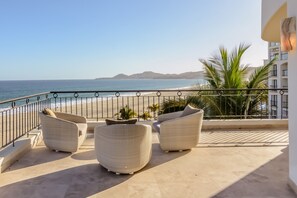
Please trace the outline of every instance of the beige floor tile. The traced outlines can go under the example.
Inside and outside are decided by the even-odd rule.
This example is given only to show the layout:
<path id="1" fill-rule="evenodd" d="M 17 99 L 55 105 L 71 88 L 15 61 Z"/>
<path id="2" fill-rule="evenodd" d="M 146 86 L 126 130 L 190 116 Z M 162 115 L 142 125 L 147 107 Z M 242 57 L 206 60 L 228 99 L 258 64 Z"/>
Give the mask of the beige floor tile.
<path id="1" fill-rule="evenodd" d="M 160 148 L 156 134 L 154 132 L 153 154 L 152 159 L 146 167 L 133 175 L 117 175 L 109 172 L 97 162 L 92 135 L 88 138 L 78 152 L 72 154 L 51 152 L 42 145 L 39 145 L 0 175 L 0 197 L 116 197 L 171 197 L 192 197 L 196 198 L 213 197 L 262 197 L 296 197 L 287 185 L 288 171 L 288 149 L 286 140 L 279 145 L 273 142 L 263 146 L 263 139 L 278 135 L 286 135 L 284 131 L 265 134 L 265 130 L 257 133 L 252 146 L 243 144 L 234 147 L 234 141 L 242 141 L 242 138 L 247 138 L 247 132 L 238 135 L 233 131 L 228 133 L 227 138 L 221 132 L 212 132 L 211 135 L 203 134 L 206 144 L 199 145 L 190 151 L 165 153 Z"/>

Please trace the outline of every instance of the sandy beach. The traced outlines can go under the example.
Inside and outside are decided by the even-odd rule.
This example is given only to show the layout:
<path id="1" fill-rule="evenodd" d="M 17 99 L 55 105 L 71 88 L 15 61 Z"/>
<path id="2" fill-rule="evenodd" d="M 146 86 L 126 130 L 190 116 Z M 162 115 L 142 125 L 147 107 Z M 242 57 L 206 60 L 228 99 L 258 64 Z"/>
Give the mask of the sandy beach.
<path id="1" fill-rule="evenodd" d="M 133 110 L 136 114 L 140 116 L 145 112 L 149 112 L 153 118 L 153 113 L 147 108 L 154 104 L 162 105 L 163 101 L 170 99 L 171 100 L 179 100 L 179 98 L 183 98 L 189 93 L 184 93 L 178 97 L 178 91 L 176 92 L 159 92 L 162 93 L 158 97 L 156 93 L 148 93 L 140 95 L 139 97 L 135 96 L 125 96 L 125 95 L 117 97 L 115 96 L 111 97 L 107 97 L 89 98 L 87 100 L 83 98 L 72 99 L 68 98 L 61 98 L 56 100 L 56 102 L 52 102 L 52 109 L 56 111 L 80 115 L 87 117 L 89 119 L 101 120 L 107 118 L 118 118 L 115 114 L 119 112 L 121 108 L 127 106 Z"/>
<path id="2" fill-rule="evenodd" d="M 157 111 L 155 114 L 148 109 L 148 107 L 154 104 L 162 105 L 162 102 L 169 99 L 178 101 L 181 98 L 185 98 L 188 92 L 180 92 L 175 88 L 176 92 L 160 92 L 157 97 L 157 93 L 143 93 L 138 96 L 125 95 L 108 97 L 96 97 L 85 99 L 87 98 L 63 98 L 63 97 L 51 100 L 51 108 L 55 111 L 85 116 L 89 120 L 99 121 L 108 118 L 117 118 L 116 112 L 117 114 L 122 107 L 128 106 L 130 108 L 137 114 L 136 118 L 145 112 L 149 112 L 152 118 L 148 118 L 153 120 L 156 115 L 157 117 Z M 32 105 L 28 108 L 24 107 L 17 107 L 13 110 L 5 111 L 0 112 L 0 142 L 1 146 L 6 144 L 16 137 L 19 137 L 23 135 L 28 131 L 32 130 L 39 122 L 38 112 L 45 108 L 48 104 L 40 102 L 40 104 Z"/>

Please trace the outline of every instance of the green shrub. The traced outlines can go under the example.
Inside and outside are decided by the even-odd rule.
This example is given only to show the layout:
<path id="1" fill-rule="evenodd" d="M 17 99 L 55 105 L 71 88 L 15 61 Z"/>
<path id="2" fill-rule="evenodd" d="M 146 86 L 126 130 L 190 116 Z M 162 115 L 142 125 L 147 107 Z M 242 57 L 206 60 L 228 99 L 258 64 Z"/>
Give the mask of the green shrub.
<path id="1" fill-rule="evenodd" d="M 155 120 L 156 118 L 156 113 L 160 108 L 158 104 L 154 104 L 148 107 L 148 108 L 152 113 L 153 111 L 154 117 Z"/>
<path id="2" fill-rule="evenodd" d="M 177 100 L 167 99 L 169 100 L 165 100 L 162 104 L 161 109 L 159 113 L 160 114 L 164 114 L 178 111 L 182 111 L 186 106 L 187 105 L 187 101 L 185 99 L 181 99 Z"/>
<path id="3" fill-rule="evenodd" d="M 185 107 L 189 104 L 194 107 L 204 109 L 205 106 L 204 103 L 199 95 L 190 95 L 185 98 L 186 99 L 181 99 L 181 98 L 177 100 L 171 99 L 166 100 L 162 103 L 161 110 L 159 113 L 159 114 L 163 114 L 180 111 L 183 111 Z"/>
<path id="4" fill-rule="evenodd" d="M 147 112 L 144 112 L 141 116 L 140 114 L 140 118 L 144 119 L 142 120 L 147 120 L 151 118 L 152 118 L 152 117 L 149 112 L 145 111 Z"/>
<path id="5" fill-rule="evenodd" d="M 115 114 L 115 116 L 119 116 L 122 120 L 123 119 L 127 120 L 132 118 L 138 115 L 130 108 L 126 105 L 126 106 L 121 108 L 119 113 Z"/>

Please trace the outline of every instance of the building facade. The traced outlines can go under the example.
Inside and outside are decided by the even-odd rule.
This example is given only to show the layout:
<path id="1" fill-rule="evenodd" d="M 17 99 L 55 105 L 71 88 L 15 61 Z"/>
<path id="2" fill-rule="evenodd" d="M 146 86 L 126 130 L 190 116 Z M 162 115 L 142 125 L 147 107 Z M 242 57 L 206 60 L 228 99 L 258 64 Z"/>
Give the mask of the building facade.
<path id="1" fill-rule="evenodd" d="M 269 61 L 275 59 L 274 65 L 272 66 L 269 77 L 268 84 L 269 88 L 273 89 L 282 88 L 288 89 L 288 53 L 284 52 L 281 52 L 280 45 L 278 42 L 269 42 L 268 45 L 268 57 Z M 269 104 L 270 110 L 269 112 L 270 118 L 287 118 L 288 116 L 288 94 L 287 92 L 283 92 L 279 90 L 277 91 L 271 91 L 273 90 L 269 91 Z"/>
<path id="2" fill-rule="evenodd" d="M 288 85 L 289 93 L 288 97 L 290 102 L 289 105 L 289 169 L 289 174 L 288 183 L 291 187 L 297 194 L 297 104 L 295 101 L 297 98 L 297 60 L 296 39 L 296 35 L 291 37 L 295 40 L 294 49 L 290 50 L 288 54 L 287 66 L 288 68 Z M 291 17 L 297 17 L 297 0 L 262 0 L 262 39 L 269 42 L 281 42 L 281 21 L 286 18 Z"/>

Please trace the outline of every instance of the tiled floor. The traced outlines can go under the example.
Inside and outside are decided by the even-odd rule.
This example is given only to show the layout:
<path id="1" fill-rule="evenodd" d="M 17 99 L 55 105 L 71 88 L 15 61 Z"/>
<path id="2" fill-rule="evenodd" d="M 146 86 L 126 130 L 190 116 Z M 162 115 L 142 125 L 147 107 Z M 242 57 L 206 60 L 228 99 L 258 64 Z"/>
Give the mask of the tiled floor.
<path id="1" fill-rule="evenodd" d="M 252 145 L 259 146 L 266 146 L 270 145 L 275 146 L 279 145 L 280 146 L 286 146 L 289 140 L 288 137 L 288 130 L 269 130 L 271 131 L 263 130 L 255 130 L 251 131 L 247 130 L 233 130 L 227 131 L 223 131 L 206 131 L 201 134 L 200 142 L 199 146 L 228 146 L 226 145 L 233 146 L 254 146 Z"/>
<path id="2" fill-rule="evenodd" d="M 296 197 L 287 185 L 288 171 L 288 131 L 210 131 L 202 133 L 201 144 L 189 151 L 164 153 L 160 148 L 155 133 L 153 142 L 153 155 L 149 164 L 142 170 L 132 175 L 116 175 L 105 170 L 96 160 L 92 135 L 86 140 L 79 151 L 73 154 L 57 153 L 48 150 L 42 145 L 38 146 L 16 163 L 0 176 L 0 197 L 118 197 L 202 197 L 228 197 L 232 198 L 243 197 Z"/>

